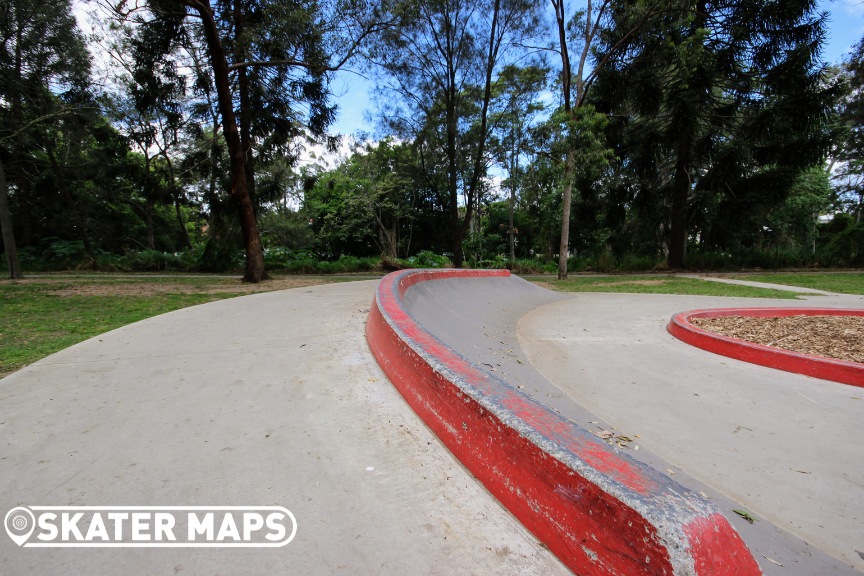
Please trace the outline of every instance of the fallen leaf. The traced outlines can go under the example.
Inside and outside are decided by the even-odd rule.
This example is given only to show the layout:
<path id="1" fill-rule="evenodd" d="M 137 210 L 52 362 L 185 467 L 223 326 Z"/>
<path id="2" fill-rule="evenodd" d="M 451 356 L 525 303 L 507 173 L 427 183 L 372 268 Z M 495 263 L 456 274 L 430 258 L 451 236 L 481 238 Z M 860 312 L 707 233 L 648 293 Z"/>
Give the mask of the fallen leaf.
<path id="1" fill-rule="evenodd" d="M 747 521 L 752 524 L 755 520 L 747 511 L 735 509 L 733 512 L 740 516 Z"/>
<path id="2" fill-rule="evenodd" d="M 811 474 L 811 472 L 804 470 L 797 469 L 789 467 L 791 468 L 788 468 L 792 471 L 799 473 L 806 474 Z"/>

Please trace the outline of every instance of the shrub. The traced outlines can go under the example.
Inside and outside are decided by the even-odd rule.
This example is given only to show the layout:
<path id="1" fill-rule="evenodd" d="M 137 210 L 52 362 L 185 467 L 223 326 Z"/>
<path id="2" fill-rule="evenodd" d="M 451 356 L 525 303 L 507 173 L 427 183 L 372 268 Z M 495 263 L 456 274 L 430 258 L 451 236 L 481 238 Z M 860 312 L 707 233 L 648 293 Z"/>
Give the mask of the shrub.
<path id="1" fill-rule="evenodd" d="M 864 223 L 859 223 L 847 227 L 840 232 L 835 234 L 824 251 L 826 258 L 830 264 L 841 266 L 864 266 Z"/>
<path id="2" fill-rule="evenodd" d="M 416 268 L 442 268 L 451 267 L 452 264 L 447 256 L 443 255 L 439 255 L 427 250 L 419 251 L 415 256 L 409 258 L 404 261 L 408 266 Z"/>
<path id="3" fill-rule="evenodd" d="M 557 263 L 544 260 L 540 258 L 529 258 L 519 259 L 517 258 L 510 267 L 511 271 L 517 274 L 555 274 L 557 271 Z"/>
<path id="4" fill-rule="evenodd" d="M 618 270 L 622 272 L 637 272 L 650 271 L 656 269 L 659 264 L 655 258 L 650 256 L 646 256 L 632 255 L 628 254 L 623 257 L 618 264 Z"/>

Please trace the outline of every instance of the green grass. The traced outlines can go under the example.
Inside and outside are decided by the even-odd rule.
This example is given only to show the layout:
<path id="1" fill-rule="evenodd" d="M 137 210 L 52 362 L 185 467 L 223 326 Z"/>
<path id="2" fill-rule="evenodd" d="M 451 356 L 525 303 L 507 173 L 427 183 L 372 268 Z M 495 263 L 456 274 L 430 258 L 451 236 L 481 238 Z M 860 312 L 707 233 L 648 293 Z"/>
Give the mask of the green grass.
<path id="1" fill-rule="evenodd" d="M 799 295 L 795 292 L 728 284 L 684 277 L 668 276 L 593 276 L 591 277 L 572 277 L 565 281 L 544 280 L 539 283 L 556 290 L 571 292 L 639 293 L 646 294 L 666 294 L 720 296 L 758 298 L 771 298 L 794 299 Z"/>
<path id="2" fill-rule="evenodd" d="M 3 327 L 0 333 L 0 377 L 5 375 L 39 359 L 96 335 L 155 315 L 217 299 L 210 295 L 196 294 L 181 294 L 147 297 L 125 296 L 84 296 L 62 297 L 52 296 L 32 290 L 21 291 L 13 296 L 3 289 L 4 303 L 0 316 L 0 323 Z"/>
<path id="3" fill-rule="evenodd" d="M 764 274 L 729 276 L 736 279 L 803 287 L 839 293 L 864 295 L 864 273 L 779 273 L 775 274 Z"/>
<path id="4" fill-rule="evenodd" d="M 53 275 L 49 278 L 36 278 L 19 281 L 0 280 L 0 377 L 5 376 L 41 358 L 97 335 L 143 319 L 186 307 L 240 295 L 245 288 L 237 280 L 202 276 L 183 276 L 163 277 L 141 276 L 130 277 L 90 275 L 84 277 Z M 255 291 L 265 291 L 285 287 L 265 282 L 255 287 Z M 315 279 L 295 279 L 308 285 L 323 282 Z M 145 285 L 157 284 L 163 290 L 146 289 Z M 86 292 L 77 295 L 68 293 L 71 288 Z"/>

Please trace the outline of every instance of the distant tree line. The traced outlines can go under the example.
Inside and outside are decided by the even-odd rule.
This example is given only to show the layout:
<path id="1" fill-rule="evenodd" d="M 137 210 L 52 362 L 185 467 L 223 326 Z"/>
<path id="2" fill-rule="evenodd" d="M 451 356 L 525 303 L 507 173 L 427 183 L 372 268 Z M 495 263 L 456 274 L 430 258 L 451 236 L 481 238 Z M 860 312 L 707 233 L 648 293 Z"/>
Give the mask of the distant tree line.
<path id="1" fill-rule="evenodd" d="M 90 38 L 80 32 L 70 1 L 0 0 L 0 223 L 7 275 L 17 278 L 27 266 L 48 268 L 244 270 L 244 279 L 256 283 L 287 262 L 347 262 L 346 258 L 378 258 L 394 266 L 420 253 L 419 263 L 556 269 L 560 278 L 575 269 L 718 268 L 741 266 L 864 265 L 864 149 L 864 38 L 840 65 L 830 67 L 822 59 L 827 17 L 810 2 L 635 0 L 540 4 L 523 0 L 155 0 L 96 4 L 102 23 Z M 334 167 L 299 162 L 305 146 L 335 152 L 340 140 L 327 133 L 337 114 L 330 87 L 335 73 L 349 67 L 374 79 L 376 135 L 356 138 L 351 154 Z"/>

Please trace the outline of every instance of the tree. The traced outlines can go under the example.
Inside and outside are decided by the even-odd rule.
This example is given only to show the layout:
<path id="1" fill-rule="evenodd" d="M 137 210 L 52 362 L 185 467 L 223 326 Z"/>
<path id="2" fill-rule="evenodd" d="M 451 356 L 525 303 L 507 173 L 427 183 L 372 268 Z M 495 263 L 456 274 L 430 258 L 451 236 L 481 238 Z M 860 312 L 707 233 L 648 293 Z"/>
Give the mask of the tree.
<path id="1" fill-rule="evenodd" d="M 436 159 L 422 164 L 427 168 L 426 179 L 441 191 L 439 200 L 449 216 L 450 238 L 454 265 L 461 268 L 463 261 L 463 240 L 474 215 L 489 162 L 487 146 L 490 133 L 489 118 L 494 78 L 501 68 L 504 56 L 524 37 L 529 37 L 536 27 L 537 11 L 533 3 L 523 0 L 414 0 L 398 3 L 395 10 L 402 16 L 401 25 L 388 30 L 370 51 L 370 58 L 383 74 L 387 95 L 397 97 L 384 104 L 382 114 L 386 124 L 402 137 L 416 141 L 421 148 L 421 161 Z M 465 208 L 460 210 L 460 191 Z"/>
<path id="2" fill-rule="evenodd" d="M 32 0 L 1 0 L 0 5 L 0 32 L 4 46 L 0 53 L 0 165 L 0 223 L 10 277 L 21 277 L 9 203 L 9 185 L 11 180 L 19 200 L 25 201 L 30 192 L 28 182 L 21 169 L 23 158 L 34 145 L 32 138 L 33 131 L 87 105 L 82 100 L 82 92 L 88 82 L 89 58 L 68 1 L 44 3 Z M 11 171 L 8 177 L 6 171 L 7 165 Z"/>
<path id="3" fill-rule="evenodd" d="M 669 2 L 662 18 L 642 18 L 636 1 L 616 3 L 609 16 L 614 24 L 604 33 L 602 55 L 618 52 L 601 71 L 603 105 L 615 120 L 614 130 L 625 139 L 615 145 L 619 156 L 637 180 L 636 191 L 668 206 L 664 225 L 669 267 L 683 268 L 692 217 L 700 206 L 715 206 L 718 220 L 733 221 L 739 216 L 782 201 L 801 172 L 823 160 L 829 141 L 826 120 L 832 94 L 823 82 L 819 52 L 824 33 L 825 15 L 816 13 L 810 0 L 777 3 L 731 0 L 725 2 L 692 4 Z M 627 35 L 637 17 L 643 20 L 638 34 Z"/>
<path id="4" fill-rule="evenodd" d="M 304 211 L 312 220 L 314 229 L 323 243 L 329 256 L 335 256 L 350 252 L 356 254 L 373 252 L 386 258 L 407 257 L 410 253 L 415 221 L 419 217 L 417 213 L 418 197 L 415 181 L 416 160 L 409 144 L 396 144 L 389 138 L 373 144 L 363 145 L 348 159 L 335 169 L 316 178 L 314 185 L 304 196 Z"/>
<path id="5" fill-rule="evenodd" d="M 577 26 L 582 35 L 582 47 L 575 76 L 570 62 L 565 0 L 551 0 L 555 13 L 556 30 L 558 38 L 558 51 L 562 62 L 561 87 L 565 127 L 574 118 L 573 93 L 575 87 L 576 110 L 584 103 L 587 88 L 589 84 L 585 77 L 587 60 L 600 27 L 600 23 L 609 3 L 605 0 L 598 9 L 595 17 L 592 0 L 588 0 L 586 10 L 574 17 L 574 24 L 582 18 L 582 26 Z M 562 194 L 561 227 L 559 253 L 558 280 L 563 280 L 567 278 L 568 271 L 570 216 L 572 200 L 573 175 L 576 164 L 576 150 L 572 147 L 568 147 L 565 157 L 562 178 Z"/>
<path id="6" fill-rule="evenodd" d="M 261 241 L 250 185 L 254 185 L 254 156 L 249 156 L 255 134 L 253 117 L 257 116 L 267 121 L 279 120 L 270 129 L 270 135 L 289 129 L 289 136 L 297 133 L 296 124 L 301 121 L 314 134 L 322 134 L 333 117 L 333 110 L 327 103 L 326 75 L 343 67 L 354 54 L 362 41 L 385 25 L 377 18 L 378 11 L 358 1 L 334 2 L 329 13 L 312 0 L 217 3 L 215 7 L 207 0 L 149 0 L 148 5 L 152 18 L 138 21 L 146 41 L 141 42 L 137 57 L 139 74 L 145 75 L 183 38 L 191 37 L 186 28 L 186 20 L 197 17 L 205 44 L 230 164 L 229 192 L 238 212 L 246 255 L 244 282 L 258 282 L 266 278 Z M 275 91 L 283 97 L 268 101 L 275 107 L 264 115 L 265 107 L 254 102 L 250 71 L 261 71 L 260 95 Z M 285 102 L 302 103 L 306 108 L 304 113 L 297 108 L 285 108 Z M 237 74 L 238 82 L 236 88 L 231 81 L 232 72 Z M 235 110 L 235 97 L 239 97 L 239 104 Z M 256 104 L 262 113 L 255 115 Z"/>
<path id="7" fill-rule="evenodd" d="M 834 178 L 841 203 L 854 216 L 856 223 L 860 223 L 864 206 L 864 37 L 854 48 L 848 59 L 843 63 L 840 74 L 843 91 L 840 101 L 838 149 L 833 159 L 837 166 Z"/>
<path id="8" fill-rule="evenodd" d="M 522 176 L 522 157 L 528 150 L 529 131 L 539 114 L 545 111 L 545 105 L 538 101 L 539 94 L 546 86 L 549 72 L 548 68 L 537 66 L 520 67 L 508 64 L 502 71 L 495 83 L 493 91 L 495 99 L 492 120 L 492 124 L 495 128 L 494 152 L 498 162 L 508 174 L 506 185 L 509 190 L 508 215 L 508 239 L 509 255 L 511 263 L 515 260 L 516 230 L 514 221 L 518 184 Z"/>

